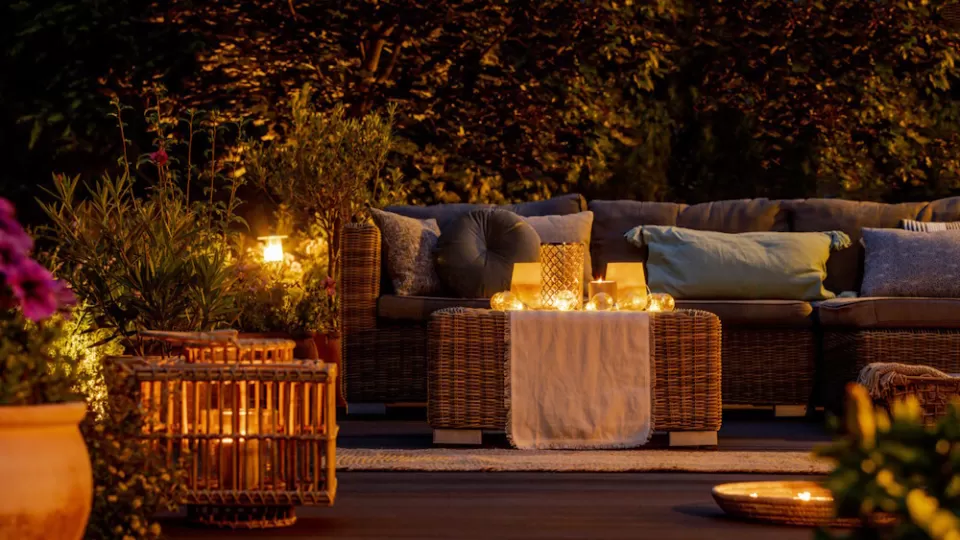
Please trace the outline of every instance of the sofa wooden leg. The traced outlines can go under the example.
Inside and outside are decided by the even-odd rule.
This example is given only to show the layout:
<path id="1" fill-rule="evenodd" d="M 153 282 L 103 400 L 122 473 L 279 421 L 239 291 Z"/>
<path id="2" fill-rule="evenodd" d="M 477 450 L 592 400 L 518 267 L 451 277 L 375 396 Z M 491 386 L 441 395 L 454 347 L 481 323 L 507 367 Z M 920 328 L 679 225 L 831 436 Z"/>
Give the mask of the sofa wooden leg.
<path id="1" fill-rule="evenodd" d="M 807 406 L 803 405 L 774 405 L 774 412 L 776 417 L 801 417 L 806 416 L 807 410 Z"/>
<path id="2" fill-rule="evenodd" d="M 378 416 L 386 416 L 386 404 L 382 403 L 352 403 L 348 402 L 346 408 L 347 415 Z"/>
<path id="3" fill-rule="evenodd" d="M 482 431 L 478 429 L 434 429 L 433 434 L 433 443 L 439 445 L 478 445 L 482 444 Z"/>
<path id="4" fill-rule="evenodd" d="M 684 446 L 718 446 L 718 432 L 714 431 L 685 431 L 683 432 L 669 432 L 669 447 Z"/>

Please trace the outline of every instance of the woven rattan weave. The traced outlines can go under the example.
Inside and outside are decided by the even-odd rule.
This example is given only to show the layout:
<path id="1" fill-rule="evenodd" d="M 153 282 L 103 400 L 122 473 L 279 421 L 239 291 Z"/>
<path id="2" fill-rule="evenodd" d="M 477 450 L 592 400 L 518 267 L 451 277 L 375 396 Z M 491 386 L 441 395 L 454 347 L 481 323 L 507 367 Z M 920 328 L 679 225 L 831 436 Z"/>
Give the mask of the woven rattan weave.
<path id="1" fill-rule="evenodd" d="M 429 324 L 428 420 L 433 429 L 477 429 L 504 430 L 506 421 L 504 399 L 505 333 L 509 312 L 459 308 L 435 311 Z M 651 315 L 651 352 L 654 386 L 654 427 L 659 431 L 718 431 L 721 424 L 721 369 L 720 360 L 721 332 L 719 318 L 707 312 L 681 310 Z"/>

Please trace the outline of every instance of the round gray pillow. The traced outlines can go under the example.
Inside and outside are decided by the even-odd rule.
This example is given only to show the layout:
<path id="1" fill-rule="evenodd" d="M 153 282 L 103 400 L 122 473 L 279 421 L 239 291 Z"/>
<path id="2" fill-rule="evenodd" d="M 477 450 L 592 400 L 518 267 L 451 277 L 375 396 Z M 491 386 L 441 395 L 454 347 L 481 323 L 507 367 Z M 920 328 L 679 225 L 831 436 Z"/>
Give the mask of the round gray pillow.
<path id="1" fill-rule="evenodd" d="M 540 239 L 534 228 L 517 215 L 509 211 L 497 209 L 481 209 L 471 211 L 460 216 L 441 234 L 436 250 L 436 270 L 440 279 L 449 291 L 463 298 L 488 298 L 497 292 L 509 290 L 511 281 L 514 262 L 538 262 Z"/>

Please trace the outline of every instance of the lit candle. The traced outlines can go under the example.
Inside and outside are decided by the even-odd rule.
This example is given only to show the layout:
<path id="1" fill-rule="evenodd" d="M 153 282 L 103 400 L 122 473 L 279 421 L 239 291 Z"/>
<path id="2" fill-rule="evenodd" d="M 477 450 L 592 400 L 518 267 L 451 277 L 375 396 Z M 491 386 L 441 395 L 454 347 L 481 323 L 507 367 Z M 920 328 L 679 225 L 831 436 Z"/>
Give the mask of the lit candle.
<path id="1" fill-rule="evenodd" d="M 588 283 L 588 298 L 592 298 L 599 293 L 605 293 L 615 300 L 617 297 L 617 282 L 608 280 L 603 280 L 602 278 Z"/>
<path id="2" fill-rule="evenodd" d="M 274 236 L 267 236 L 257 238 L 264 243 L 263 248 L 263 261 L 267 263 L 276 262 L 283 262 L 284 256 L 282 241 L 287 236 L 272 235 Z"/>
<path id="3" fill-rule="evenodd" d="M 249 440 L 243 435 L 255 435 L 259 432 L 257 416 L 251 412 L 240 410 L 239 415 L 239 437 L 228 436 L 220 438 L 220 445 L 212 445 L 212 460 L 218 464 L 220 489 L 251 489 L 258 486 L 260 480 L 259 439 Z M 214 416 L 212 420 L 211 432 L 226 435 L 233 435 L 233 410 L 213 411 Z M 237 471 L 241 471 L 242 479 L 234 477 Z M 239 451 L 234 449 L 234 444 L 240 444 Z M 221 428 L 220 415 L 222 415 L 222 432 Z M 261 414 L 265 414 L 269 411 L 263 410 Z M 238 468 L 236 459 L 240 460 Z"/>

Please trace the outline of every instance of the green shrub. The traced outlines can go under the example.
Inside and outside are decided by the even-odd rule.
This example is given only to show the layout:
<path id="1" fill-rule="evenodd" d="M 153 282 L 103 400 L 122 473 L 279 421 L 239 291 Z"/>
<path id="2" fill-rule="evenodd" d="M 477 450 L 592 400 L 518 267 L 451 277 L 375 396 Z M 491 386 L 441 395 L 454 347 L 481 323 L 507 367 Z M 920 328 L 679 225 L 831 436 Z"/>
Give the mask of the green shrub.
<path id="1" fill-rule="evenodd" d="M 932 425 L 924 425 L 919 404 L 915 397 L 894 404 L 890 413 L 883 408 L 875 408 L 863 387 L 851 384 L 845 420 L 847 429 L 833 444 L 818 450 L 818 454 L 835 460 L 837 464 L 825 484 L 832 490 L 840 515 L 861 517 L 869 525 L 872 513 L 883 512 L 897 518 L 897 524 L 889 528 L 864 527 L 853 532 L 849 538 L 906 540 L 931 538 L 939 540 L 960 539 L 960 402 L 952 402 L 945 416 Z M 822 531 L 819 536 L 825 538 L 830 537 Z"/>

